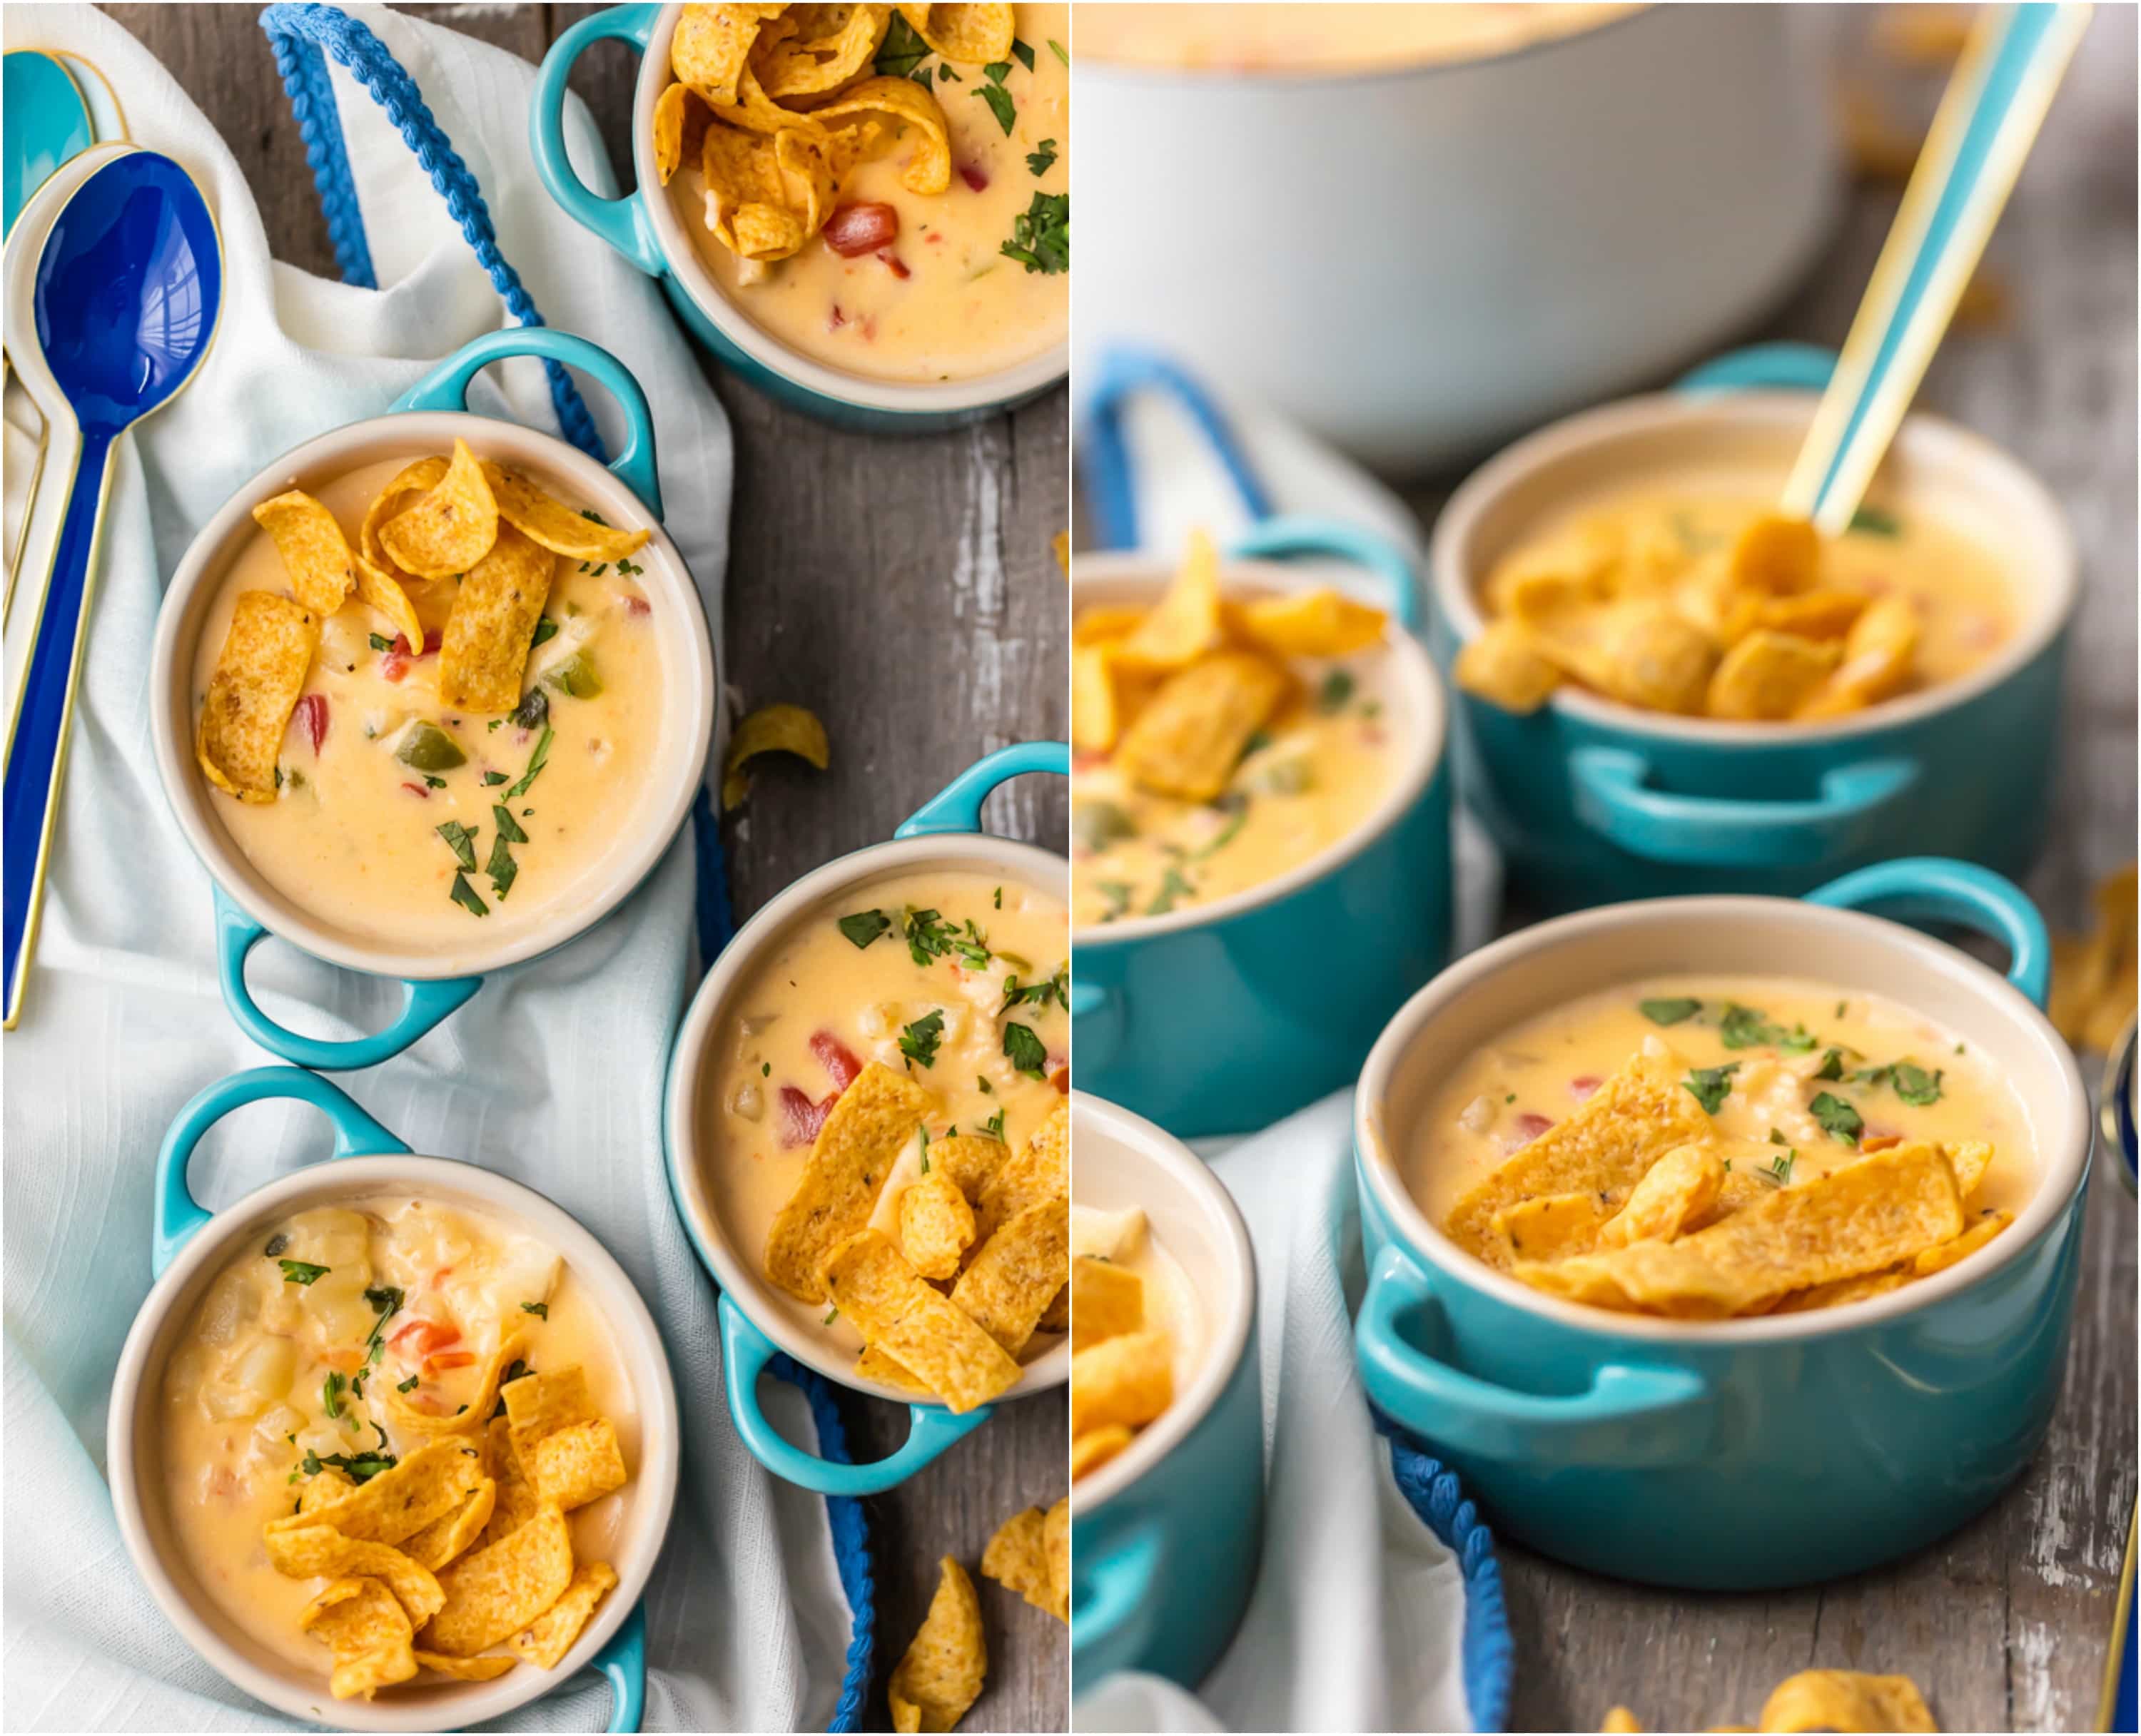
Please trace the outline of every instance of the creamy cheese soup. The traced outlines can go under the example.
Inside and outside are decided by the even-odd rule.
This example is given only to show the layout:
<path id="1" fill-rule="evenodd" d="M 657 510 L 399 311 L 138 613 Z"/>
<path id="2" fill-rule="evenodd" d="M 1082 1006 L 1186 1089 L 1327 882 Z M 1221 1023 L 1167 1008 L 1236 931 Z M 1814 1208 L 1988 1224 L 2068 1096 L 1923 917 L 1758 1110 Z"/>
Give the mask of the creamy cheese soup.
<path id="1" fill-rule="evenodd" d="M 1145 1212 L 1136 1207 L 1110 1212 L 1080 1205 L 1072 1211 L 1070 1301 L 1073 1353 L 1070 1379 L 1070 1471 L 1074 1483 L 1130 1448 L 1138 1434 L 1164 1414 L 1192 1379 L 1205 1345 L 1202 1311 L 1185 1272 L 1153 1232 Z"/>
<path id="2" fill-rule="evenodd" d="M 1077 8 L 1078 46 L 1081 53 L 1109 61 L 1206 71 L 1266 73 L 1356 71 L 1481 58 L 1580 32 L 1635 9 L 1624 4 L 1339 3 L 1319 4 L 1085 4 Z"/>
<path id="3" fill-rule="evenodd" d="M 1691 976 L 1650 978 L 1585 996 L 1520 1024 L 1463 1060 L 1437 1089 L 1400 1159 L 1406 1186 L 1430 1221 L 1446 1227 L 1456 1204 L 1534 1138 L 1570 1116 L 1635 1055 L 1671 1052 L 1680 1058 L 1683 1089 L 1706 1115 L 1708 1131 L 1735 1153 L 1725 1198 L 1806 1184 L 1897 1142 L 1986 1143 L 1994 1156 L 1966 1204 L 1971 1215 L 2019 1211 L 2035 1185 L 2036 1158 L 2031 1126 L 2016 1094 L 1995 1069 L 1937 1020 L 1881 996 L 1794 978 Z"/>
<path id="4" fill-rule="evenodd" d="M 420 652 L 354 592 L 326 620 L 279 751 L 273 799 L 253 803 L 211 792 L 214 813 L 233 842 L 268 883 L 317 921 L 357 939 L 405 947 L 481 938 L 530 926 L 588 892 L 642 826 L 665 703 L 659 622 L 641 584 L 638 562 L 586 563 L 559 556 L 523 677 L 521 707 L 506 717 L 475 714 L 441 701 L 438 651 L 458 581 L 411 581 L 408 593 L 426 630 Z M 289 575 L 269 534 L 257 531 L 231 563 L 204 617 L 194 657 L 194 711 L 204 702 L 242 593 L 290 593 Z M 415 453 L 359 468 L 311 491 L 333 514 L 353 549 L 370 504 Z"/>
<path id="5" fill-rule="evenodd" d="M 1058 3 L 1016 6 L 1016 38 L 1010 59 L 994 63 L 952 62 L 925 49 L 894 11 L 874 71 L 926 85 L 944 116 L 952 167 L 944 191 L 918 194 L 903 182 L 918 145 L 912 122 L 898 128 L 879 153 L 856 164 L 840 181 L 832 214 L 795 254 L 768 263 L 740 258 L 712 232 L 702 160 L 690 150 L 667 189 L 685 229 L 726 298 L 774 342 L 811 360 L 868 378 L 909 383 L 964 380 L 1012 368 L 1066 340 L 1069 319 L 1070 7 Z"/>
<path id="6" fill-rule="evenodd" d="M 1059 900 L 1021 882 L 977 873 L 933 870 L 869 881 L 798 921 L 738 987 L 718 1036 L 701 1111 L 706 1183 L 730 1241 L 742 1257 L 759 1265 L 776 1217 L 796 1190 L 819 1129 L 839 1096 L 868 1063 L 879 1062 L 921 1085 L 934 1106 L 882 1182 L 870 1225 L 900 1242 L 900 1196 L 928 1172 L 928 1143 L 955 1134 L 997 1138 L 1016 1153 L 1063 1100 L 1068 1089 L 1067 927 Z M 860 1334 L 824 1307 L 783 1296 L 780 1305 L 854 1355 L 864 1348 Z M 1022 1353 L 1029 1361 L 1055 1340 L 1043 1332 Z"/>
<path id="7" fill-rule="evenodd" d="M 1489 633 L 1466 647 L 1455 671 L 1460 685 L 1513 711 L 1532 710 L 1558 681 L 1572 681 L 1635 706 L 1740 720 L 1819 720 L 1964 677 L 2013 640 L 2020 611 L 2012 580 L 1987 549 L 1935 518 L 1876 494 L 1843 536 L 1827 539 L 1778 516 L 1773 494 L 1677 484 L 1573 502 L 1518 543 L 1489 574 L 1482 600 L 1492 619 Z"/>
<path id="8" fill-rule="evenodd" d="M 1198 906 L 1261 885 L 1302 864 L 1355 832 L 1386 794 L 1395 776 L 1397 756 L 1386 659 L 1379 647 L 1344 657 L 1291 659 L 1293 691 L 1281 710 L 1249 738 L 1223 789 L 1208 800 L 1194 801 L 1147 787 L 1117 754 L 1080 750 L 1073 756 L 1071 827 L 1075 922 L 1081 928 Z"/>
<path id="9" fill-rule="evenodd" d="M 444 1417 L 470 1402 L 486 1363 L 512 1337 L 523 1367 L 536 1373 L 583 1369 L 594 1408 L 613 1422 L 628 1472 L 639 1463 L 639 1427 L 633 1397 L 607 1323 L 555 1249 L 485 1209 L 426 1197 L 384 1193 L 299 1211 L 261 1232 L 210 1283 L 165 1369 L 161 1388 L 161 1475 L 174 1536 L 191 1575 L 229 1625 L 298 1667 L 327 1675 L 330 1653 L 299 1629 L 299 1616 L 328 1580 L 287 1577 L 269 1563 L 263 1527 L 294 1512 L 311 1479 L 330 1468 L 360 1483 L 426 1443 L 426 1435 L 396 1421 L 396 1402 Z M 629 1485 L 568 1514 L 577 1558 L 613 1560 Z"/>

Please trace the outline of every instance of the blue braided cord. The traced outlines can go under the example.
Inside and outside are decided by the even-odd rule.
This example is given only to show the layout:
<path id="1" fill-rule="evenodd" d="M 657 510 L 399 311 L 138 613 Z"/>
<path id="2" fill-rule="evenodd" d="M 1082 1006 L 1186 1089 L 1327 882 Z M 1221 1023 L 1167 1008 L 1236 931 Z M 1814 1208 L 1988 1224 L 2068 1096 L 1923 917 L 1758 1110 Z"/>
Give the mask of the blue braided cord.
<path id="1" fill-rule="evenodd" d="M 1504 1589 L 1490 1532 L 1465 1496 L 1456 1474 L 1411 1443 L 1408 1435 L 1371 1404 L 1376 1426 L 1390 1442 L 1392 1468 L 1399 1488 L 1419 1517 L 1458 1559 L 1467 1596 L 1460 1655 L 1467 1704 L 1475 1730 L 1499 1733 L 1507 1729 L 1515 1650 L 1508 1624 Z"/>
<path id="2" fill-rule="evenodd" d="M 377 280 L 339 121 L 338 111 L 324 58 L 316 44 L 294 36 L 270 32 L 271 47 L 307 149 L 307 160 L 313 171 L 343 281 L 362 288 L 377 288 Z"/>
<path id="3" fill-rule="evenodd" d="M 352 261 L 336 227 L 338 221 L 354 235 L 364 268 L 363 287 L 374 287 L 336 109 L 317 98 L 329 86 L 323 63 L 294 87 L 281 43 L 287 37 L 307 45 L 313 60 L 324 49 L 372 95 L 419 160 L 515 321 L 524 327 L 546 323 L 514 268 L 503 257 L 486 204 L 475 178 L 431 115 L 414 81 L 368 27 L 331 5 L 278 2 L 264 7 L 258 22 L 277 48 L 330 227 L 347 277 Z M 552 399 L 564 438 L 601 462 L 608 453 L 588 410 L 562 364 L 545 361 Z M 287 61 L 303 58 L 294 48 Z M 297 107 L 300 88 L 307 101 Z"/>
<path id="4" fill-rule="evenodd" d="M 696 918 L 702 960 L 709 964 L 736 932 L 718 821 L 708 792 L 702 784 L 693 806 L 692 818 L 700 871 L 696 889 Z"/>
<path id="5" fill-rule="evenodd" d="M 866 1509 L 855 1497 L 828 1497 L 827 1506 L 837 1568 L 854 1619 L 841 1696 L 829 1729 L 845 1733 L 859 1729 L 871 1684 L 875 1620 L 874 1566 L 869 1547 Z M 795 1362 L 784 1353 L 774 1356 L 768 1371 L 800 1387 L 810 1404 L 820 1455 L 838 1463 L 850 1463 L 844 1426 L 829 1383 L 815 1371 Z"/>

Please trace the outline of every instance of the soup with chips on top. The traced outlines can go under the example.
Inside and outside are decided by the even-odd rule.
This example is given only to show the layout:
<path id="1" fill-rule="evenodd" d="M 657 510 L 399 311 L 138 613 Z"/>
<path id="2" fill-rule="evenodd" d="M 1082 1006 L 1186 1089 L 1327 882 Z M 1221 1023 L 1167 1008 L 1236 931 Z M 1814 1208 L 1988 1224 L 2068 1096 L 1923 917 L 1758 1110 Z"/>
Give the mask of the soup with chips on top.
<path id="1" fill-rule="evenodd" d="M 1296 868 L 1356 830 L 1389 791 L 1397 774 L 1382 613 L 1327 590 L 1222 598 L 1215 551 L 1200 534 L 1167 593 L 1153 605 L 1087 607 L 1074 617 L 1071 821 L 1075 920 L 1081 928 L 1201 905 L 1264 883 Z"/>
<path id="2" fill-rule="evenodd" d="M 231 563 L 209 609 L 194 654 L 198 760 L 222 826 L 257 871 L 313 918 L 361 940 L 409 947 L 497 937 L 583 896 L 616 851 L 637 842 L 664 711 L 662 623 L 641 583 L 644 530 L 614 528 L 456 444 L 455 451 L 358 467 L 309 494 L 295 489 L 254 509 L 261 527 Z"/>
<path id="3" fill-rule="evenodd" d="M 1701 1320 L 1821 1307 L 1878 1295 L 1947 1267 L 2001 1232 L 2030 1197 L 2037 1163 L 2028 1116 L 2006 1081 L 1940 1024 L 1883 997 L 1798 979 L 1686 976 L 1646 980 L 1587 996 L 1521 1024 L 1464 1059 L 1438 1087 L 1400 1163 L 1407 1187 L 1427 1216 L 1466 1252 L 1547 1293 L 1615 1310 Z"/>
<path id="4" fill-rule="evenodd" d="M 1205 1345 L 1202 1311 L 1187 1274 L 1157 1237 L 1141 1208 L 1111 1212 L 1080 1204 L 1071 1211 L 1072 1436 L 1070 1463 L 1073 1482 L 1110 1461 L 1130 1444 L 1139 1430 L 1164 1414 L 1194 1375 Z"/>
<path id="5" fill-rule="evenodd" d="M 1470 60 L 1501 54 L 1587 29 L 1635 9 L 1620 4 L 1558 3 L 1356 3 L 1331 0 L 1319 4 L 1162 3 L 1085 5 L 1077 11 L 1080 52 L 1104 61 L 1218 72 L 1324 75 Z"/>
<path id="6" fill-rule="evenodd" d="M 1844 536 L 1828 539 L 1758 496 L 1689 488 L 1647 490 L 1572 509 L 1516 546 L 1489 574 L 1481 602 L 1489 620 L 1455 661 L 1459 686 L 1512 713 L 1535 711 L 1566 683 L 1644 709 L 1743 722 L 1817 722 L 1845 717 L 1896 697 L 1953 681 L 1975 670 L 2014 637 L 2018 604 L 2009 578 L 1987 549 L 1928 515 L 1897 505 L 1866 504 Z"/>
<path id="7" fill-rule="evenodd" d="M 612 1586 L 625 1494 L 640 1455 L 638 1413 L 606 1322 L 555 1249 L 485 1209 L 421 1196 L 386 1193 L 298 1211 L 265 1230 L 216 1276 L 196 1307 L 161 1381 L 161 1475 L 174 1537 L 194 1581 L 228 1623 L 290 1663 L 330 1677 L 336 1698 L 362 1697 L 410 1679 L 488 1679 L 521 1663 L 548 1670 L 560 1661 Z"/>
<path id="8" fill-rule="evenodd" d="M 999 1395 L 1068 1328 L 1068 930 L 1059 900 L 1024 883 L 963 870 L 900 873 L 859 887 L 801 919 L 736 990 L 700 1109 L 708 1186 L 738 1256 L 758 1265 L 796 1320 L 859 1356 L 855 1373 L 967 1409 Z"/>
<path id="9" fill-rule="evenodd" d="M 654 111 L 656 163 L 680 220 L 726 300 L 777 344 L 815 361 L 869 378 L 903 382 L 956 381 L 1000 372 L 1064 342 L 1069 322 L 1069 7 L 1061 5 L 687 5 L 671 43 L 672 83 Z"/>

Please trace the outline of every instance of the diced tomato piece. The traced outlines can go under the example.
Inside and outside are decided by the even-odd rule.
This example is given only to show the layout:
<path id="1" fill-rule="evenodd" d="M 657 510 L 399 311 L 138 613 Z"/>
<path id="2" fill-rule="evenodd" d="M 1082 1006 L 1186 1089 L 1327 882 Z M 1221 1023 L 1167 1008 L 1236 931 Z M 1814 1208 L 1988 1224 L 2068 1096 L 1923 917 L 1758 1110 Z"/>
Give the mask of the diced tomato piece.
<path id="1" fill-rule="evenodd" d="M 1088 770 L 1106 763 L 1109 755 L 1095 752 L 1074 750 L 1072 756 L 1073 770 Z"/>
<path id="2" fill-rule="evenodd" d="M 623 599 L 628 614 L 635 617 L 642 617 L 651 613 L 651 604 L 645 597 L 636 593 L 627 593 Z"/>
<path id="3" fill-rule="evenodd" d="M 1902 1143 L 1900 1134 L 1868 1134 L 1861 1139 L 1859 1148 L 1862 1153 L 1871 1153 L 1892 1148 Z"/>
<path id="4" fill-rule="evenodd" d="M 423 1366 L 425 1372 L 428 1374 L 474 1365 L 477 1359 L 474 1352 L 466 1350 L 447 1350 L 425 1357 Z"/>
<path id="5" fill-rule="evenodd" d="M 354 1373 L 364 1365 L 364 1351 L 338 1347 L 322 1352 L 320 1360 L 330 1368 L 346 1374 Z"/>
<path id="6" fill-rule="evenodd" d="M 844 313 L 838 303 L 832 305 L 827 324 L 828 331 L 837 331 L 847 322 Z"/>
<path id="7" fill-rule="evenodd" d="M 844 1090 L 860 1072 L 862 1065 L 857 1057 L 829 1031 L 821 1030 L 814 1033 L 809 1040 L 811 1050 L 824 1066 L 835 1084 L 835 1095 Z"/>
<path id="8" fill-rule="evenodd" d="M 1586 1099 L 1599 1089 L 1603 1081 L 1598 1075 L 1584 1075 L 1571 1078 L 1568 1087 L 1571 1095 L 1579 1100 Z"/>
<path id="9" fill-rule="evenodd" d="M 413 652 L 406 636 L 397 634 L 391 648 L 381 655 L 381 672 L 386 679 L 397 682 L 403 679 L 411 661 L 436 654 L 442 646 L 442 630 L 434 629 L 426 631 L 421 652 Z"/>
<path id="10" fill-rule="evenodd" d="M 880 249 L 876 257 L 887 264 L 897 278 L 903 280 L 909 278 L 912 274 L 910 270 L 897 255 Z"/>
<path id="11" fill-rule="evenodd" d="M 420 799 L 429 799 L 429 789 L 416 784 L 405 781 L 401 787 Z"/>
<path id="12" fill-rule="evenodd" d="M 414 1319 L 389 1335 L 388 1344 L 406 1360 L 417 1360 L 457 1343 L 461 1336 L 458 1328 L 449 1323 L 423 1318 Z"/>
<path id="13" fill-rule="evenodd" d="M 324 694 L 307 694 L 299 700 L 295 708 L 295 719 L 306 735 L 316 755 L 320 752 L 328 727 L 328 701 Z"/>
<path id="14" fill-rule="evenodd" d="M 959 167 L 959 175 L 970 189 L 977 193 L 985 190 L 989 184 L 989 179 L 984 172 L 971 165 L 963 165 Z"/>
<path id="15" fill-rule="evenodd" d="M 784 1147 L 791 1148 L 813 1143 L 837 1099 L 838 1093 L 830 1094 L 821 1101 L 814 1103 L 804 1092 L 792 1085 L 783 1085 L 779 1094 L 781 1138 Z"/>
<path id="16" fill-rule="evenodd" d="M 1050 1076 L 1050 1082 L 1059 1093 L 1067 1094 L 1070 1086 L 1070 1071 L 1068 1065 L 1055 1067 Z"/>
<path id="17" fill-rule="evenodd" d="M 888 246 L 898 237 L 899 220 L 896 207 L 886 203 L 859 203 L 837 206 L 821 230 L 826 244 L 842 257 L 854 258 Z"/>
<path id="18" fill-rule="evenodd" d="M 1515 1125 L 1523 1142 L 1528 1143 L 1542 1134 L 1555 1124 L 1552 1119 L 1533 1112 L 1524 1112 L 1515 1117 Z"/>

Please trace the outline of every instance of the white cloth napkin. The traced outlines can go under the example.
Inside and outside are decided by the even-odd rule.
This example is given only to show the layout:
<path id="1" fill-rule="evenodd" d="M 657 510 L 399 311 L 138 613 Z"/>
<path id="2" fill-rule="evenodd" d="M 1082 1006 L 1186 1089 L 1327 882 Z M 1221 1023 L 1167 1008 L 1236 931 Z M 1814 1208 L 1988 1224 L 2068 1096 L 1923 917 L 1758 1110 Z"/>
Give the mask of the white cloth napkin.
<path id="1" fill-rule="evenodd" d="M 1077 1699 L 1080 1731 L 1471 1730 L 1463 1664 L 1468 1591 L 1457 1558 L 1415 1512 L 1394 1478 L 1390 1445 L 1376 1432 L 1352 1358 L 1351 1320 L 1364 1282 L 1351 1150 L 1350 1087 L 1241 1142 L 1203 1142 L 1199 1147 L 1243 1212 L 1257 1257 L 1267 1477 L 1264 1553 L 1253 1600 L 1231 1648 L 1194 1694 L 1154 1675 L 1117 1675 Z M 1277 511 L 1336 518 L 1385 536 L 1425 568 L 1416 519 L 1373 480 L 1306 434 L 1253 405 L 1213 394 Z M 1208 528 L 1223 545 L 1249 522 L 1193 424 L 1170 402 L 1140 398 L 1123 416 L 1141 538 L 1150 548 L 1176 549 L 1193 526 Z M 1456 947 L 1464 952 L 1491 937 L 1499 888 L 1499 860 L 1483 833 L 1459 820 Z"/>
<path id="2" fill-rule="evenodd" d="M 176 1109 L 217 1077 L 265 1061 L 224 1011 L 213 966 L 210 883 L 170 818 L 150 750 L 148 666 L 160 590 L 197 528 L 258 468 L 307 436 L 381 411 L 440 357 L 505 320 L 490 283 L 412 154 L 362 89 L 337 71 L 335 88 L 381 288 L 363 291 L 274 263 L 245 181 L 219 137 L 165 71 L 123 28 L 86 6 L 8 7 L 7 45 L 71 48 L 106 71 L 120 94 L 135 143 L 172 155 L 198 179 L 220 222 L 225 275 L 220 331 L 200 377 L 120 447 L 41 941 L 20 1028 L 5 1042 L 5 1725 L 14 1729 L 228 1730 L 279 1724 L 197 1659 L 141 1591 L 117 1534 L 102 1473 L 109 1384 L 125 1333 L 148 1288 L 152 1159 Z M 472 1003 L 396 1061 L 338 1081 L 419 1151 L 476 1160 L 535 1187 L 582 1219 L 622 1261 L 664 1329 L 682 1406 L 684 1477 L 671 1538 L 648 1590 L 649 1729 L 823 1729 L 833 1713 L 849 1633 L 821 1501 L 774 1483 L 741 1448 L 723 1405 L 711 1291 L 676 1221 L 662 1173 L 659 1107 L 665 1061 L 692 976 L 694 853 L 688 830 L 639 892 L 600 927 L 557 954 L 494 976 Z M 733 461 L 728 428 L 655 288 L 557 211 L 537 185 L 524 142 L 534 70 L 514 57 L 407 15 L 352 7 L 398 57 L 483 188 L 504 250 L 550 323 L 595 337 L 637 375 L 656 411 L 670 532 L 691 564 L 718 635 Z M 287 1104 L 242 1110 L 204 1148 L 192 1171 L 195 1193 L 214 1207 L 327 1152 L 327 1129 L 310 1111 Z M 269 1015 L 298 1029 L 345 1036 L 382 1025 L 395 991 L 269 945 L 256 954 L 255 986 Z M 608 1689 L 588 1675 L 514 1716 L 516 1729 L 603 1729 Z M 528 362 L 488 376 L 489 409 L 554 433 L 557 425 L 542 371 Z M 607 192 L 606 160 L 590 118 L 575 102 L 567 127 L 584 175 Z M 619 424 L 593 389 L 589 401 L 615 451 Z M 275 76 L 266 38 L 248 49 L 263 81 Z"/>

